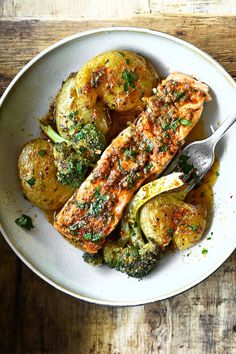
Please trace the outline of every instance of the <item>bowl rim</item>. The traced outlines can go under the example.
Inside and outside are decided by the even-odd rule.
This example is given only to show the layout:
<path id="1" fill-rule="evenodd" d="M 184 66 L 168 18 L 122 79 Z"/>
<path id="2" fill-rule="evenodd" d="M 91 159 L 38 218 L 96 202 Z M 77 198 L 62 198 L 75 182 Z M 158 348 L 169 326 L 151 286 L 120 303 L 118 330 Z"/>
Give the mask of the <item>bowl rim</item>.
<path id="1" fill-rule="evenodd" d="M 144 33 L 168 39 L 190 49 L 204 58 L 217 68 L 236 90 L 236 83 L 230 75 L 224 68 L 224 67 L 208 54 L 194 45 L 167 33 L 141 27 L 125 26 L 115 26 L 113 27 L 104 27 L 80 32 L 66 37 L 49 46 L 34 57 L 23 67 L 13 79 L 4 92 L 0 100 L 0 109 L 11 90 L 23 75 L 30 68 L 38 61 L 53 50 L 77 39 L 101 33 L 120 32 L 135 32 Z M 21 253 L 10 239 L 5 231 L 0 220 L 0 230 L 6 241 L 18 257 L 36 274 L 42 279 L 57 289 L 78 299 L 101 305 L 118 306 L 132 306 L 143 305 L 154 302 L 167 299 L 184 292 L 199 284 L 211 275 L 224 263 L 235 250 L 236 246 L 228 251 L 213 267 L 197 279 L 190 283 L 174 291 L 169 292 L 160 296 L 149 298 L 145 300 L 122 301 L 106 300 L 98 299 L 76 293 L 75 291 L 67 289 L 43 273 L 29 262 Z"/>

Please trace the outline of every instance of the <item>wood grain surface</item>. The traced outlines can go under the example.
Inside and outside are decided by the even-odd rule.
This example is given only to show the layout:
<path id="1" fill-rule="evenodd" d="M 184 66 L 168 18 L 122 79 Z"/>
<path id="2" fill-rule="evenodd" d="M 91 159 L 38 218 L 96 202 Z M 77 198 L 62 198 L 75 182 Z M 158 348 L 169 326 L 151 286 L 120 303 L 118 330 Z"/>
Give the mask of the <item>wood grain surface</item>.
<path id="1" fill-rule="evenodd" d="M 217 15 L 236 15 L 236 0 L 118 0 L 66 0 L 17 0 L 0 0 L 0 18 L 16 18 L 54 19 L 67 19 L 72 20 L 98 18 L 123 18 L 132 16 L 136 14 L 195 14 L 202 15 L 206 14 Z"/>
<path id="2" fill-rule="evenodd" d="M 235 299 L 236 277 L 235 269 L 236 265 L 235 252 L 224 265 L 205 281 L 187 292 L 170 299 L 145 306 L 121 308 L 94 305 L 80 301 L 62 293 L 44 282 L 19 261 L 4 240 L 0 237 L 0 354 L 18 353 L 27 354 L 81 354 L 157 354 L 227 354 L 236 353 L 236 304 Z M 64 37 L 86 29 L 115 25 L 131 25 L 152 28 L 173 34 L 196 45 L 210 54 L 216 59 L 236 78 L 236 17 L 208 17 L 152 16 L 136 16 L 131 19 L 119 21 L 82 21 L 77 22 L 55 21 L 0 21 L 0 87 L 2 93 L 17 72 L 34 56 L 49 45 Z"/>

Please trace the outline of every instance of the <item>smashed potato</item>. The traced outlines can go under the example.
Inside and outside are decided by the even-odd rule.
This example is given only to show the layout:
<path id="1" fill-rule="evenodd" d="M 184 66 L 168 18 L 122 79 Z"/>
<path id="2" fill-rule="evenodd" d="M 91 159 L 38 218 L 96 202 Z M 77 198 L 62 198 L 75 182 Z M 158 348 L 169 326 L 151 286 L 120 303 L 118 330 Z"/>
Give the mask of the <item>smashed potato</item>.
<path id="1" fill-rule="evenodd" d="M 140 222 L 141 228 L 148 240 L 153 240 L 162 248 L 166 247 L 172 240 L 179 250 L 183 250 L 200 241 L 206 226 L 206 208 L 200 205 L 196 205 L 196 206 L 188 204 L 178 199 L 178 194 L 165 193 L 150 200 L 142 208 L 140 214 Z"/>
<path id="2" fill-rule="evenodd" d="M 53 152 L 51 143 L 40 138 L 38 138 L 28 142 L 23 148 L 19 157 L 18 163 L 19 173 L 22 188 L 25 195 L 31 202 L 40 208 L 45 211 L 52 211 L 57 210 L 62 207 L 72 194 L 73 194 L 74 190 L 71 186 L 63 185 L 57 180 L 56 174 L 57 170 L 54 161 Z"/>
<path id="3" fill-rule="evenodd" d="M 67 139 L 74 135 L 78 131 L 82 128 L 80 127 L 89 123 L 94 123 L 97 129 L 105 135 L 108 133 L 111 124 L 109 115 L 104 103 L 99 99 L 94 107 L 88 108 L 84 95 L 78 94 L 76 90 L 75 83 L 76 79 L 75 74 L 71 74 L 63 83 L 61 88 L 56 97 L 55 102 L 55 117 L 58 133 L 63 137 Z"/>
<path id="4" fill-rule="evenodd" d="M 110 109 L 120 112 L 130 110 L 139 105 L 143 104 L 142 98 L 145 96 L 150 96 L 152 92 L 152 88 L 156 86 L 158 81 L 158 77 L 156 72 L 152 65 L 143 57 L 135 53 L 124 50 L 113 50 L 96 56 L 86 63 L 78 73 L 76 77 L 76 85 L 78 94 L 83 94 L 87 102 L 88 107 L 94 107 L 99 97 Z"/>

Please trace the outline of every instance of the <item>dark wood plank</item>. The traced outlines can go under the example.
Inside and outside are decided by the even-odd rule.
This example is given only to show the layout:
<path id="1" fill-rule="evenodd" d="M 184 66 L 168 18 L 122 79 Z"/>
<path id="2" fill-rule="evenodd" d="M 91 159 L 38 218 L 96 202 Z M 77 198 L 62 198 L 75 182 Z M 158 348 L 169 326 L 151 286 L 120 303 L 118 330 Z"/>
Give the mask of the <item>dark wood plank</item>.
<path id="1" fill-rule="evenodd" d="M 40 354 L 109 353 L 115 354 L 122 353 L 135 354 L 140 353 L 211 354 L 215 353 L 222 354 L 236 352 L 236 307 L 235 303 L 236 265 L 235 253 L 215 274 L 201 284 L 185 293 L 168 300 L 144 306 L 132 308 L 113 308 L 85 303 L 65 295 L 44 282 L 19 261 L 3 240 L 0 240 L 0 353 Z M 232 75 L 236 78 L 236 17 L 222 17 L 138 16 L 125 21 L 86 21 L 82 22 L 36 21 L 1 21 L 0 26 L 0 92 L 2 93 L 16 73 L 34 56 L 49 45 L 62 38 L 77 32 L 91 28 L 115 25 L 131 25 L 152 28 L 173 34 L 194 44 L 206 51 L 219 61 Z"/>

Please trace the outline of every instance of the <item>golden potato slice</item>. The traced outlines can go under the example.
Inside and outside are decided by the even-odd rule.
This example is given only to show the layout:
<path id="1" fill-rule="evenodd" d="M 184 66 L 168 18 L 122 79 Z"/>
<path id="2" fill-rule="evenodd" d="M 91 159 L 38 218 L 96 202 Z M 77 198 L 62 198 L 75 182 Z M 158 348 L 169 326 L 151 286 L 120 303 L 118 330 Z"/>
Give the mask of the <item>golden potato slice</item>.
<path id="1" fill-rule="evenodd" d="M 142 207 L 140 214 L 140 220 L 141 228 L 148 240 L 152 240 L 158 244 L 162 248 L 166 247 L 172 240 L 179 250 L 183 250 L 200 241 L 206 226 L 206 208 L 199 205 L 194 206 L 177 199 L 174 193 L 163 193 L 165 194 L 153 198 Z M 177 192 L 176 196 L 178 196 Z"/>
<path id="2" fill-rule="evenodd" d="M 25 195 L 33 204 L 46 211 L 50 211 L 57 210 L 63 206 L 64 204 L 74 192 L 73 188 L 67 185 L 63 185 L 57 180 L 56 173 L 57 172 L 53 157 L 52 144 L 45 140 L 39 138 L 30 141 L 24 146 L 19 157 L 18 163 L 19 173 L 22 188 Z"/>
<path id="3" fill-rule="evenodd" d="M 156 86 L 158 81 L 158 77 L 156 72 L 152 65 L 143 57 L 135 53 L 124 50 L 113 50 L 96 56 L 86 63 L 78 73 L 76 79 L 76 85 L 78 93 L 84 95 L 84 99 L 86 99 L 88 107 L 95 107 L 98 97 L 111 109 L 117 111 L 125 111 L 130 110 L 139 105 L 143 105 L 142 98 L 145 96 L 150 96 L 152 92 L 152 88 Z"/>
<path id="4" fill-rule="evenodd" d="M 88 124 L 93 122 L 98 129 L 106 136 L 110 126 L 110 121 L 108 113 L 104 103 L 100 100 L 97 101 L 95 106 L 90 108 L 87 105 L 84 95 L 78 94 L 75 87 L 75 83 L 76 79 L 75 74 L 71 74 L 63 83 L 61 88 L 56 97 L 55 102 L 55 116 L 57 128 L 60 135 L 65 138 L 69 138 L 73 135 L 75 131 L 80 130 L 78 127 L 79 124 L 84 125 Z"/>

